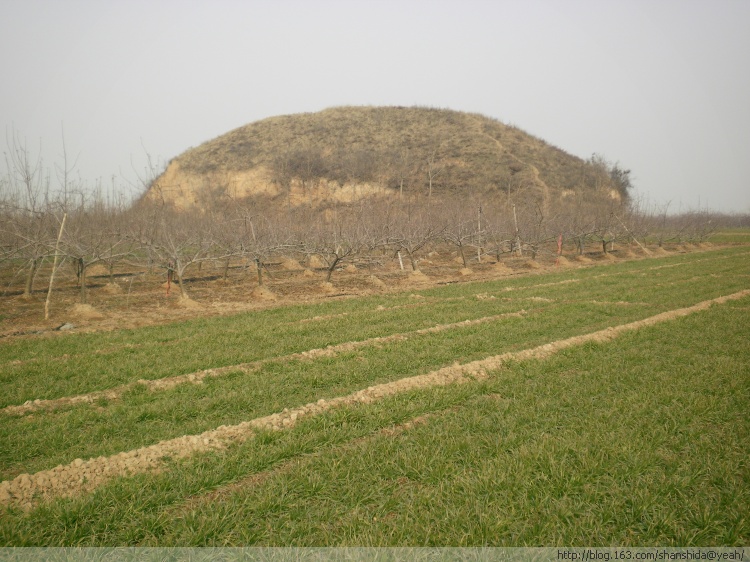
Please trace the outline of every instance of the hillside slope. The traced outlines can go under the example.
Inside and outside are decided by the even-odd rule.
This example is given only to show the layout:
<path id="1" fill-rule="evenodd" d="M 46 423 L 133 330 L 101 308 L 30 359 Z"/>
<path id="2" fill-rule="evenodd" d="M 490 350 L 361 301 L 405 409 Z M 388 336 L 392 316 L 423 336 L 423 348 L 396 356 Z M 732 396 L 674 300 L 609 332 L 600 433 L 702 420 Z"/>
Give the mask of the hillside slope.
<path id="1" fill-rule="evenodd" d="M 205 206 L 227 197 L 238 199 L 263 196 L 294 205 L 306 202 L 321 204 L 331 200 L 346 201 L 365 195 L 438 195 L 448 193 L 496 193 L 509 199 L 538 200 L 546 203 L 582 191 L 589 196 L 620 199 L 628 195 L 612 179 L 606 166 L 575 157 L 519 129 L 481 115 L 448 110 L 414 107 L 338 107 L 314 113 L 274 117 L 243 126 L 187 151 L 171 161 L 165 172 L 155 180 L 145 196 L 146 200 L 162 200 L 178 207 Z"/>

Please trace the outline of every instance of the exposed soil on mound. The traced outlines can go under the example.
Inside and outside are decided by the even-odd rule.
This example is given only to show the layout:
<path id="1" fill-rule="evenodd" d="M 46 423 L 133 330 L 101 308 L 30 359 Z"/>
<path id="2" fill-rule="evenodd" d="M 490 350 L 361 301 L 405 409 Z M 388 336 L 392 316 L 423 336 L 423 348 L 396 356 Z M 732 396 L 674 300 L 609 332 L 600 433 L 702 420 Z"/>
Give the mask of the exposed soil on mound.
<path id="1" fill-rule="evenodd" d="M 295 260 L 287 257 L 281 258 L 280 266 L 285 270 L 290 271 L 294 271 L 302 269 L 301 265 Z"/>
<path id="2" fill-rule="evenodd" d="M 336 289 L 335 288 L 331 282 L 322 282 L 319 286 L 321 290 L 324 294 L 332 294 L 336 293 Z"/>
<path id="3" fill-rule="evenodd" d="M 309 258 L 307 264 L 308 268 L 315 269 L 321 269 L 327 267 L 324 261 L 318 256 L 313 254 Z"/>
<path id="4" fill-rule="evenodd" d="M 374 287 L 379 289 L 383 289 L 386 288 L 386 284 L 380 279 L 374 275 L 372 275 L 368 277 L 368 282 Z"/>
<path id="5" fill-rule="evenodd" d="M 175 305 L 180 308 L 187 309 L 202 309 L 203 307 L 201 304 L 189 297 L 180 297 L 175 301 Z"/>
<path id="6" fill-rule="evenodd" d="M 89 320 L 100 320 L 106 317 L 92 306 L 88 304 L 83 304 L 77 303 L 70 310 L 70 314 L 74 319 Z"/>
<path id="7" fill-rule="evenodd" d="M 263 286 L 257 286 L 251 293 L 251 297 L 259 300 L 274 301 L 278 298 L 272 291 L 267 288 Z"/>
<path id="8" fill-rule="evenodd" d="M 508 275 L 513 273 L 512 269 L 502 262 L 497 261 L 492 267 L 494 272 L 499 275 Z"/>
<path id="9" fill-rule="evenodd" d="M 106 293 L 114 295 L 118 294 L 122 294 L 124 290 L 120 285 L 114 282 L 106 284 L 102 289 Z"/>

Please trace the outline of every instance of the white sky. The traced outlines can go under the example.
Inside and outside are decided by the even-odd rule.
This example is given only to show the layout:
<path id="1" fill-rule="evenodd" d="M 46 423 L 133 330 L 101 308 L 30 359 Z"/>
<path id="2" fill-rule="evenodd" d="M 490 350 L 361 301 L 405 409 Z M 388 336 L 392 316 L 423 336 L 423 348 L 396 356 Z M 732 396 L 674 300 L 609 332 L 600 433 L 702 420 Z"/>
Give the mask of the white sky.
<path id="1" fill-rule="evenodd" d="M 40 143 L 47 166 L 61 161 L 63 123 L 68 154 L 78 157 L 77 173 L 90 185 L 138 181 L 134 169 L 143 172 L 147 157 L 166 160 L 241 125 L 275 115 L 316 111 L 339 105 L 422 105 L 482 113 L 514 125 L 584 159 L 597 152 L 631 170 L 639 194 L 653 204 L 671 203 L 671 211 L 703 208 L 750 213 L 750 0 L 341 0 L 204 0 L 200 1 L 120 0 L 0 0 L 0 125 L 7 136 L 15 128 L 35 153 Z"/>

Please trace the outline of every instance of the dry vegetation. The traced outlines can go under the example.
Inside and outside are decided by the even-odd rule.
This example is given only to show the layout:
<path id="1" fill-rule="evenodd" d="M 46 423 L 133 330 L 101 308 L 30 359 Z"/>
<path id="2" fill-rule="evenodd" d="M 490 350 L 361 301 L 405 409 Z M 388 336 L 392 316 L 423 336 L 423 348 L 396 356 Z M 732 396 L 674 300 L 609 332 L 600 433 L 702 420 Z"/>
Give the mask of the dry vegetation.
<path id="1" fill-rule="evenodd" d="M 246 125 L 186 152 L 172 161 L 166 173 L 155 181 L 147 198 L 177 203 L 181 206 L 205 206 L 218 200 L 264 194 L 296 202 L 311 197 L 322 186 L 328 197 L 340 196 L 355 187 L 373 192 L 417 195 L 447 193 L 476 196 L 505 196 L 506 200 L 533 200 L 546 206 L 563 197 L 585 192 L 586 198 L 627 199 L 628 172 L 596 155 L 586 162 L 518 129 L 481 115 L 447 110 L 413 107 L 339 107 L 316 113 L 275 117 Z"/>

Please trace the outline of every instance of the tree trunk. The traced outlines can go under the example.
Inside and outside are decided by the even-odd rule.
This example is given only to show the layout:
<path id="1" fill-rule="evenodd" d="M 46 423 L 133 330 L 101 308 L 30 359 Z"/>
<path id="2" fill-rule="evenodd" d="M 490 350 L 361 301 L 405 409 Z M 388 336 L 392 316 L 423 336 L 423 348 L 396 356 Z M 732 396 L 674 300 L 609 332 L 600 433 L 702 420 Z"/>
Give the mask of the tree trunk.
<path id="1" fill-rule="evenodd" d="M 230 264 L 230 258 L 227 258 L 224 267 L 223 276 L 223 280 L 226 281 L 228 277 L 228 272 Z"/>
<path id="2" fill-rule="evenodd" d="M 416 272 L 418 268 L 417 265 L 415 258 L 411 252 L 407 250 L 408 255 L 412 266 L 412 270 Z"/>
<path id="3" fill-rule="evenodd" d="M 27 275 L 23 296 L 27 298 L 31 296 L 33 288 L 33 284 L 35 277 L 39 264 L 39 258 L 33 258 Z"/>
<path id="4" fill-rule="evenodd" d="M 86 271 L 88 264 L 82 263 L 80 266 L 80 304 L 87 304 L 86 279 Z"/>
<path id="5" fill-rule="evenodd" d="M 459 248 L 459 253 L 462 260 L 463 264 L 464 267 L 468 267 L 465 255 L 464 249 L 462 245 L 460 245 Z"/>
<path id="6" fill-rule="evenodd" d="M 339 262 L 340 258 L 337 256 L 332 263 L 328 269 L 326 278 L 326 282 L 330 282 L 332 275 L 333 272 L 336 266 Z"/>
<path id="7" fill-rule="evenodd" d="M 175 273 L 177 277 L 180 290 L 181 298 L 185 299 L 189 298 L 188 294 L 185 288 L 183 279 L 183 275 L 185 267 L 178 263 L 177 262 L 175 269 Z"/>
<path id="8" fill-rule="evenodd" d="M 258 284 L 261 288 L 263 286 L 262 265 L 261 261 L 259 258 L 255 258 L 257 273 Z"/>

